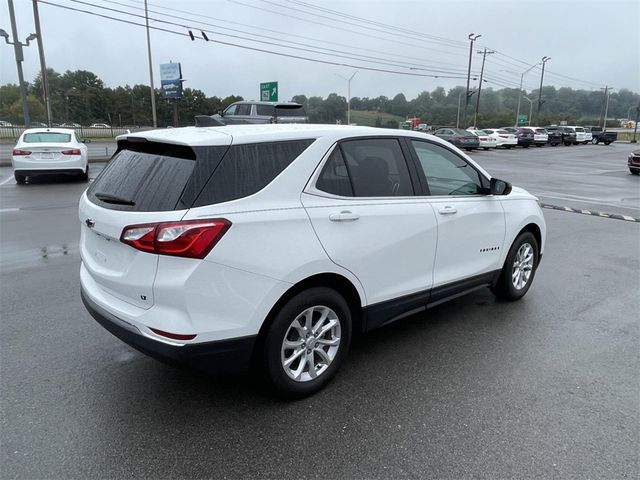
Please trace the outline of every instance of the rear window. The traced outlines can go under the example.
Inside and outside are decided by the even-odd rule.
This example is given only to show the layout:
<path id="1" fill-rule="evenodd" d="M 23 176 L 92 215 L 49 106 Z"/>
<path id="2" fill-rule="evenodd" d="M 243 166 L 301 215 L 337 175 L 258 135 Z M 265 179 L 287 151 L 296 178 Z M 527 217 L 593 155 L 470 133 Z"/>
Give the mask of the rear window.
<path id="1" fill-rule="evenodd" d="M 585 132 L 584 128 L 580 127 L 576 127 L 575 130 L 577 132 L 585 133 L 583 132 Z"/>
<path id="2" fill-rule="evenodd" d="M 151 152 L 132 151 L 127 149 L 119 151 L 92 184 L 87 193 L 90 201 L 103 207 L 117 210 L 140 211 L 166 211 L 176 209 L 181 196 L 186 185 L 193 172 L 196 163 L 194 154 L 191 158 L 180 157 Z"/>
<path id="3" fill-rule="evenodd" d="M 285 117 L 303 117 L 307 115 L 304 109 L 301 105 L 290 106 L 280 105 L 275 105 L 275 112 L 276 116 Z"/>
<path id="4" fill-rule="evenodd" d="M 542 134 L 547 134 L 547 131 L 545 129 L 539 128 L 535 130 L 535 133 Z"/>
<path id="5" fill-rule="evenodd" d="M 23 142 L 28 143 L 67 143 L 71 141 L 71 135 L 69 134 L 53 132 L 35 132 L 33 133 L 28 133 L 24 134 L 23 138 Z"/>
<path id="6" fill-rule="evenodd" d="M 232 145 L 220 163 L 211 176 L 193 205 L 195 207 L 225 202 L 248 196 L 260 191 L 272 181 L 304 151 L 313 143 L 314 139 L 236 145 Z"/>

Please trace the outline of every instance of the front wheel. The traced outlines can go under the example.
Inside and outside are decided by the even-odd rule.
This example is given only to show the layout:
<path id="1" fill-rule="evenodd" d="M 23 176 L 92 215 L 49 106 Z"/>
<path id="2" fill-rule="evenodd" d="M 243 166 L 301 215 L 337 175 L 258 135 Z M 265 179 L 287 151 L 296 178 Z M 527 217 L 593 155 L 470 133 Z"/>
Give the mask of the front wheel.
<path id="1" fill-rule="evenodd" d="M 276 315 L 265 339 L 263 354 L 263 373 L 266 380 L 278 395 L 287 398 L 300 398 L 314 393 L 323 388 L 337 372 L 348 352 L 351 336 L 351 315 L 349 307 L 344 298 L 336 291 L 325 287 L 314 287 L 297 294 L 286 303 Z"/>
<path id="2" fill-rule="evenodd" d="M 598 138 L 593 138 L 591 142 L 591 143 L 595 145 L 598 144 L 599 141 Z"/>
<path id="3" fill-rule="evenodd" d="M 605 145 L 609 145 L 613 142 L 609 141 L 605 141 L 604 143 Z"/>
<path id="4" fill-rule="evenodd" d="M 491 291 L 499 298 L 512 301 L 522 298 L 528 291 L 533 281 L 538 264 L 539 258 L 539 253 L 537 240 L 533 234 L 529 232 L 523 232 L 515 240 L 510 249 L 498 281 L 495 286 L 491 286 Z"/>
<path id="5" fill-rule="evenodd" d="M 25 175 L 14 173 L 14 177 L 18 185 L 24 185 L 26 182 L 26 175 Z"/>

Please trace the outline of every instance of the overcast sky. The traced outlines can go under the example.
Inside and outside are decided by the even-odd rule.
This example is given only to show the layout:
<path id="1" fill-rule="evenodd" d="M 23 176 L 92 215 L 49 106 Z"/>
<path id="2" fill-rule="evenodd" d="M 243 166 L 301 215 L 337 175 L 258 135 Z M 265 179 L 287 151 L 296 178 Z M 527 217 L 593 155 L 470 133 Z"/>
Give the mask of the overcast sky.
<path id="1" fill-rule="evenodd" d="M 552 58 L 546 65 L 544 84 L 596 90 L 606 85 L 640 91 L 640 0 L 559 0 L 530 2 L 495 0 L 391 0 L 381 1 L 359 0 L 149 0 L 151 26 L 186 34 L 189 26 L 198 37 L 203 28 L 211 41 L 152 30 L 151 38 L 155 84 L 159 86 L 159 63 L 181 62 L 185 85 L 221 97 L 236 94 L 252 100 L 259 98 L 259 82 L 279 81 L 281 101 L 297 94 L 325 96 L 332 92 L 347 95 L 346 78 L 359 71 L 351 83 L 351 96 L 371 97 L 404 93 L 408 99 L 439 86 L 465 85 L 469 48 L 468 33 L 482 34 L 474 47 L 472 71 L 479 72 L 483 56 L 475 52 L 485 47 L 496 52 L 486 56 L 485 76 L 493 88 L 518 87 L 521 73 L 547 55 Z M 47 65 L 59 72 L 82 69 L 94 72 L 109 86 L 149 84 L 145 28 L 41 3 L 40 11 Z M 45 0 L 49 2 L 144 24 L 144 18 L 124 14 L 144 15 L 143 0 Z M 34 31 L 32 0 L 14 0 L 19 35 L 22 40 Z M 3 43 L 0 47 L 0 83 L 18 83 L 12 47 Z M 31 82 L 40 69 L 36 45 L 25 48 L 24 78 Z M 213 40 L 347 65 L 322 64 L 218 43 Z M 541 77 L 538 66 L 523 77 L 526 90 L 537 88 Z M 7 2 L 0 0 L 0 28 L 11 32 Z M 371 71 L 365 68 L 411 73 L 417 76 Z M 416 75 L 439 75 L 434 78 Z M 97 5 L 115 10 L 99 9 Z"/>

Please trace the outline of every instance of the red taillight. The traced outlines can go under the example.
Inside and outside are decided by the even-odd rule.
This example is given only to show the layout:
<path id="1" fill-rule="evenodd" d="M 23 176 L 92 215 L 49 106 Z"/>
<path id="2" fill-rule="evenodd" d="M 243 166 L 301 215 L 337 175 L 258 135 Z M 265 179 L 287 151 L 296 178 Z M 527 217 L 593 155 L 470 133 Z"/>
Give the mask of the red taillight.
<path id="1" fill-rule="evenodd" d="M 78 149 L 70 149 L 72 150 L 67 150 L 60 152 L 64 155 L 81 155 L 81 151 Z"/>
<path id="2" fill-rule="evenodd" d="M 196 337 L 196 334 L 179 334 L 167 332 L 157 329 L 149 327 L 150 330 L 158 335 L 168 338 L 178 340 L 191 340 Z"/>
<path id="3" fill-rule="evenodd" d="M 508 138 L 508 135 L 498 135 L 502 138 Z"/>
<path id="4" fill-rule="evenodd" d="M 231 222 L 225 219 L 207 219 L 205 220 L 194 220 L 136 225 L 127 226 L 123 230 L 120 241 L 142 251 L 150 253 L 200 259 L 204 258 L 231 226 Z"/>
<path id="5" fill-rule="evenodd" d="M 31 155 L 32 152 L 30 151 L 18 149 L 13 149 L 12 151 L 12 155 L 15 156 L 24 156 Z"/>

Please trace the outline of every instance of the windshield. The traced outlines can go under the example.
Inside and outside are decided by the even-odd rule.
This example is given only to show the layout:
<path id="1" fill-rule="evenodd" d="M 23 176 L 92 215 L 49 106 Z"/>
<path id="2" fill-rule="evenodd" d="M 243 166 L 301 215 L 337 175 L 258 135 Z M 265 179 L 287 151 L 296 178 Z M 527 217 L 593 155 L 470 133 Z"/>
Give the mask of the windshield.
<path id="1" fill-rule="evenodd" d="M 32 133 L 26 133 L 23 138 L 23 142 L 28 143 L 68 143 L 71 139 L 71 135 L 69 134 L 53 132 L 36 132 Z"/>

